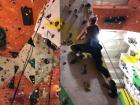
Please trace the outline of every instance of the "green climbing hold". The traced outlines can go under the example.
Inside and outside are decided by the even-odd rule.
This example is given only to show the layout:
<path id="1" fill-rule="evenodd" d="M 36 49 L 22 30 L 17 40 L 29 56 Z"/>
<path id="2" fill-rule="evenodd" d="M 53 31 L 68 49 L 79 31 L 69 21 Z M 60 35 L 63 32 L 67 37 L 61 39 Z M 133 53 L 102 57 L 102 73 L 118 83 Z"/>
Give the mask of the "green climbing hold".
<path id="1" fill-rule="evenodd" d="M 6 33 L 4 29 L 0 27 L 0 48 L 5 48 L 6 44 Z"/>
<path id="2" fill-rule="evenodd" d="M 65 90 L 63 86 L 61 86 L 60 99 L 60 105 L 74 105 L 71 99 L 68 94 Z"/>
<path id="3" fill-rule="evenodd" d="M 15 77 L 14 77 L 9 81 L 8 86 L 9 89 L 14 89 L 15 87 L 15 82 L 14 84 Z"/>
<path id="4" fill-rule="evenodd" d="M 133 83 L 136 87 L 139 91 L 140 89 L 140 75 L 138 75 L 138 72 L 134 71 L 133 74 Z"/>
<path id="5" fill-rule="evenodd" d="M 35 58 L 31 59 L 30 58 L 29 62 L 32 67 L 35 68 Z"/>

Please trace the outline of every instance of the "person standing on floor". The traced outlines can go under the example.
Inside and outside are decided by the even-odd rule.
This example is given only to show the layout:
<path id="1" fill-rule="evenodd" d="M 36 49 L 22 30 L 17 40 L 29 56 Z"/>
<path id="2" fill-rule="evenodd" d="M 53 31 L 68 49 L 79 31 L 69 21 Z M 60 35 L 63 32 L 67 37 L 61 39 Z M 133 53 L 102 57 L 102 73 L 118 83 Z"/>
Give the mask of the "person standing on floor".
<path id="1" fill-rule="evenodd" d="M 92 54 L 92 56 L 95 61 L 96 66 L 97 70 L 98 70 L 105 76 L 108 81 L 109 87 L 109 96 L 113 97 L 113 98 L 117 96 L 117 91 L 116 84 L 112 79 L 108 70 L 104 67 L 103 66 L 102 55 L 101 53 L 102 47 L 99 43 L 99 41 L 97 37 L 99 33 L 99 28 L 96 24 L 97 19 L 95 16 L 90 18 L 88 24 L 89 24 L 84 30 L 78 38 L 77 40 L 82 40 L 86 38 L 86 42 L 83 44 L 76 44 L 71 46 L 72 51 L 76 54 L 75 55 L 81 58 L 83 57 L 82 52 L 86 52 Z M 75 59 L 74 59 L 69 63 L 73 64 L 77 61 L 76 57 Z"/>

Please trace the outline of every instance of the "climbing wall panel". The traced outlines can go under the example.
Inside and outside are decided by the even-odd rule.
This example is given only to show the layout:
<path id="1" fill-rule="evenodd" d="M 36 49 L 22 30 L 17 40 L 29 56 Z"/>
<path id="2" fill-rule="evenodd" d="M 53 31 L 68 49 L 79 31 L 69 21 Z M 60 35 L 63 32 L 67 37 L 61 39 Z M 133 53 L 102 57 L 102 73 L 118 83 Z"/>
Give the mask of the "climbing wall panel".
<path id="1" fill-rule="evenodd" d="M 42 37 L 45 38 L 49 39 L 50 41 L 58 47 L 60 47 L 60 23 L 61 25 L 60 20 L 60 0 L 50 0 L 49 2 L 42 11 L 41 13 L 46 15 L 42 16 L 44 17 L 39 16 L 38 21 L 35 28 L 36 31 L 39 24 L 40 18 L 42 18 L 41 24 L 38 30 L 38 33 L 41 34 Z"/>
<path id="2" fill-rule="evenodd" d="M 9 51 L 14 52 L 19 52 L 27 41 L 32 35 L 34 31 L 34 25 L 37 19 L 39 13 L 41 9 L 46 2 L 46 0 L 36 0 L 33 2 L 30 1 L 32 0 L 0 0 L 0 27 L 1 27 L 5 30 L 7 39 L 6 40 L 7 44 L 5 49 L 1 49 L 0 51 L 0 55 L 5 56 L 10 56 L 11 58 L 11 53 L 10 55 Z M 22 16 L 21 11 L 21 7 L 25 7 L 23 6 L 27 6 L 27 7 L 32 9 L 33 17 L 33 24 L 29 26 L 23 24 Z"/>

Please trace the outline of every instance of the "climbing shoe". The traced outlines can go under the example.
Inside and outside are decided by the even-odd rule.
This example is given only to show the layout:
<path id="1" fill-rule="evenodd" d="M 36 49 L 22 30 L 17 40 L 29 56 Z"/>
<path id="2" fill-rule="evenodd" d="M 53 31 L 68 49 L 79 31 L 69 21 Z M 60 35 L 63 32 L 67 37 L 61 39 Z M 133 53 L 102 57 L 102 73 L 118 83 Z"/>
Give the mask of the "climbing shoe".
<path id="1" fill-rule="evenodd" d="M 109 83 L 109 93 L 108 93 L 110 97 L 114 98 L 117 97 L 117 90 L 116 83 L 112 80 L 110 80 Z"/>
<path id="2" fill-rule="evenodd" d="M 77 61 L 77 59 L 72 59 L 70 62 L 70 64 L 75 64 Z"/>
<path id="3" fill-rule="evenodd" d="M 88 92 L 90 91 L 90 84 L 87 82 L 85 82 L 83 83 L 84 89 L 87 93 Z"/>

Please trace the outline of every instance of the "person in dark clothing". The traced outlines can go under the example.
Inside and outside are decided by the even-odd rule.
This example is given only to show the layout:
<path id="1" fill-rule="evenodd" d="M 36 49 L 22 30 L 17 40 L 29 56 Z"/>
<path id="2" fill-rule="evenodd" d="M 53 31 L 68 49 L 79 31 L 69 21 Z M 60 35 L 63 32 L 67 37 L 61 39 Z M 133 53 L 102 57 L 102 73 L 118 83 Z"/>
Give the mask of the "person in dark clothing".
<path id="1" fill-rule="evenodd" d="M 97 70 L 98 70 L 107 78 L 109 85 L 110 89 L 108 89 L 112 91 L 109 91 L 109 95 L 114 98 L 115 97 L 117 96 L 117 91 L 116 84 L 111 78 L 109 71 L 104 67 L 103 66 L 102 55 L 101 53 L 102 47 L 99 42 L 97 38 L 97 37 L 99 33 L 99 29 L 97 25 L 96 24 L 96 17 L 92 17 L 94 18 L 90 18 L 89 22 L 89 26 L 86 29 L 82 34 L 83 35 L 85 35 L 87 39 L 85 43 L 84 44 L 80 44 L 72 45 L 71 48 L 74 53 L 81 58 L 83 57 L 82 52 L 86 52 L 91 54 L 93 59 L 95 60 L 95 62 Z M 77 58 L 73 59 L 70 63 L 72 64 L 78 60 L 75 59 Z M 79 38 L 82 39 L 84 38 Z"/>

